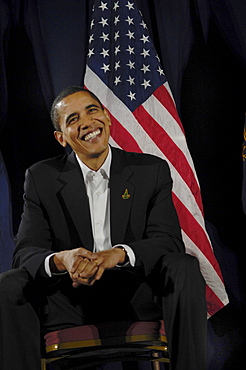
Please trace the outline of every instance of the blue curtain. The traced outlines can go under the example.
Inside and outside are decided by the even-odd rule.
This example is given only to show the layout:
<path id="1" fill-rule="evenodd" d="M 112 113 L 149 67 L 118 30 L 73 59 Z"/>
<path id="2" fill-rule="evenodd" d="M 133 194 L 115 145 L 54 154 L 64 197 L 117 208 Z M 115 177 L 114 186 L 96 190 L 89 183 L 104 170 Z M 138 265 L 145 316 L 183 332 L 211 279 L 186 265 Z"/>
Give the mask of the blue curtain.
<path id="1" fill-rule="evenodd" d="M 175 99 L 186 133 L 188 145 L 194 161 L 201 188 L 208 229 L 216 255 L 222 270 L 231 302 L 229 306 L 209 321 L 210 328 L 209 347 L 211 354 L 209 370 L 238 369 L 235 359 L 239 353 L 243 353 L 243 337 L 242 328 L 245 306 L 244 254 L 246 221 L 242 206 L 242 180 L 243 176 L 242 155 L 243 134 L 246 105 L 246 0 L 136 0 L 149 29 Z M 94 0 L 0 0 L 0 149 L 2 153 L 0 172 L 0 270 L 9 269 L 13 247 L 12 218 L 14 234 L 17 230 L 22 209 L 22 198 L 24 175 L 26 168 L 35 162 L 62 153 L 62 148 L 54 141 L 49 112 L 52 100 L 61 89 L 69 85 L 82 84 L 86 60 L 91 12 Z"/>
<path id="2" fill-rule="evenodd" d="M 12 223 L 12 215 L 11 202 L 10 191 L 7 172 L 4 164 L 2 156 L 0 151 L 0 272 L 6 271 L 11 268 L 12 255 L 14 248 L 13 234 Z"/>

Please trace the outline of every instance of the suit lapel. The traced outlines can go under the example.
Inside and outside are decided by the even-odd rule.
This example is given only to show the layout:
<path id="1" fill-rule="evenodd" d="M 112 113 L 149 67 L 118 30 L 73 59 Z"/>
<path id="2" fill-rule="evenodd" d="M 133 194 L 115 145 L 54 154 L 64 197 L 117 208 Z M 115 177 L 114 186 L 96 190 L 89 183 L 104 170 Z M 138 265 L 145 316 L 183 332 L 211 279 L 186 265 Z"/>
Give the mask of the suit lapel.
<path id="1" fill-rule="evenodd" d="M 60 193 L 77 230 L 79 236 L 81 240 L 84 247 L 91 250 L 93 249 L 93 240 L 91 223 L 89 205 L 88 199 L 83 178 L 83 176 L 73 152 L 69 154 L 68 159 L 63 171 L 58 179 L 58 180 L 62 185 Z"/>
<path id="2" fill-rule="evenodd" d="M 112 147 L 112 161 L 110 175 L 110 208 L 111 230 L 111 237 L 112 245 L 123 242 L 126 229 L 128 221 L 135 189 L 134 185 L 130 183 L 130 179 L 132 175 L 132 170 L 128 166 L 124 165 L 124 161 L 122 160 L 122 156 L 123 152 L 119 152 Z"/>
<path id="3" fill-rule="evenodd" d="M 93 249 L 93 239 L 89 203 L 84 182 L 83 176 L 73 152 L 69 154 L 69 156 L 63 170 L 58 179 L 58 180 L 61 185 L 60 194 L 73 221 L 78 233 L 84 247 L 91 250 Z M 123 242 L 128 221 L 135 190 L 135 186 L 130 181 L 132 174 L 132 170 L 124 164 L 123 156 L 123 152 L 116 150 L 112 147 L 112 161 L 110 173 L 110 216 L 111 238 L 112 244 L 121 243 Z"/>

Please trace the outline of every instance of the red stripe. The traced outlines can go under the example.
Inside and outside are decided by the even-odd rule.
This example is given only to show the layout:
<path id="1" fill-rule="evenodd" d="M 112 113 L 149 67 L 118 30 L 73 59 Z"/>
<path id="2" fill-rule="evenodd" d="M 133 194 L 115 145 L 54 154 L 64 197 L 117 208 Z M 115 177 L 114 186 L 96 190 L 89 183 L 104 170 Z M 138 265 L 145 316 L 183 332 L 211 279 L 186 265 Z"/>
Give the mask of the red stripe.
<path id="1" fill-rule="evenodd" d="M 194 197 L 202 213 L 203 212 L 203 208 L 200 191 L 197 181 L 191 168 L 184 154 L 180 149 L 174 142 L 167 133 L 153 118 L 144 108 L 141 104 L 133 113 L 135 117 L 146 132 L 173 165 L 179 173 L 180 175 L 191 190 Z"/>
<path id="2" fill-rule="evenodd" d="M 189 237 L 193 242 L 201 251 L 204 255 L 209 261 L 220 278 L 223 282 L 223 278 L 219 266 L 217 262 L 209 241 L 206 234 L 204 230 L 194 217 L 180 200 L 174 193 L 172 195 L 174 204 L 178 214 L 181 228 Z"/>
<path id="3" fill-rule="evenodd" d="M 206 292 L 207 310 L 208 312 L 211 316 L 216 313 L 220 309 L 224 307 L 224 305 L 223 303 L 210 287 L 207 284 L 206 286 Z"/>
<path id="4" fill-rule="evenodd" d="M 153 94 L 160 102 L 163 106 L 167 109 L 174 119 L 178 124 L 183 132 L 184 134 L 184 129 L 180 119 L 173 100 L 170 94 L 164 85 L 161 85 Z"/>
<path id="5" fill-rule="evenodd" d="M 113 115 L 109 112 L 112 124 L 111 129 L 111 136 L 120 147 L 127 151 L 134 152 L 142 152 L 137 142 L 132 136 L 121 124 Z"/>

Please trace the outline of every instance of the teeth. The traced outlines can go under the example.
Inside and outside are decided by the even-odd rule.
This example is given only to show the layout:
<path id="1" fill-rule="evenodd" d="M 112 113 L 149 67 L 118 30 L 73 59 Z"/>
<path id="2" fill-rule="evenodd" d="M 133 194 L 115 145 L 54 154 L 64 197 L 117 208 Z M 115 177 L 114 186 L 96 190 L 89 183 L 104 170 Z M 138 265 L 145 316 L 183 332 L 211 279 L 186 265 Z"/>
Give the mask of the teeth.
<path id="1" fill-rule="evenodd" d="M 87 141 L 95 137 L 100 134 L 100 129 L 98 129 L 90 133 L 85 136 L 84 140 Z"/>

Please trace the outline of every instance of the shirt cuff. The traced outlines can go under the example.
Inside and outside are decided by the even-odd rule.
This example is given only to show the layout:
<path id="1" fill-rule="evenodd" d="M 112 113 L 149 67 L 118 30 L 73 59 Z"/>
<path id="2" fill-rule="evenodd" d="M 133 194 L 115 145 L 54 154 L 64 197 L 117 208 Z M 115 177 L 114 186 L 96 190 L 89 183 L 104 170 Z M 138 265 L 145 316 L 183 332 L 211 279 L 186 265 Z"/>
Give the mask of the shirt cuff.
<path id="1" fill-rule="evenodd" d="M 67 271 L 58 273 L 52 273 L 50 269 L 50 258 L 57 253 L 53 253 L 49 255 L 45 258 L 44 264 L 45 270 L 45 271 L 49 277 L 51 277 L 55 275 L 62 275 L 67 274 Z"/>
<path id="2" fill-rule="evenodd" d="M 128 245 L 122 244 L 116 244 L 118 245 L 114 245 L 113 248 L 119 247 L 121 247 L 119 246 L 124 247 L 125 251 L 126 250 L 129 260 L 130 261 L 123 265 L 121 265 L 121 267 L 130 264 L 133 268 L 135 265 L 136 258 L 135 255 L 133 251 Z"/>

